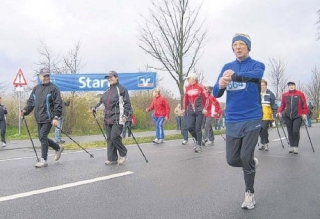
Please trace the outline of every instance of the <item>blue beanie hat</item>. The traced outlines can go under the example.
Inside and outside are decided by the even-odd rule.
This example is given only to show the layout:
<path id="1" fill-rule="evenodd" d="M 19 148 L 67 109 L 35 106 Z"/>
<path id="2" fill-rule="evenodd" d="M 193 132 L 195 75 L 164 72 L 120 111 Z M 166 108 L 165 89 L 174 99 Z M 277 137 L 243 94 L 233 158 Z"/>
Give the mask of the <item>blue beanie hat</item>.
<path id="1" fill-rule="evenodd" d="M 251 40 L 249 36 L 250 35 L 238 33 L 237 35 L 236 33 L 232 40 L 232 46 L 234 42 L 240 40 L 246 43 L 247 46 L 249 51 L 251 51 Z"/>

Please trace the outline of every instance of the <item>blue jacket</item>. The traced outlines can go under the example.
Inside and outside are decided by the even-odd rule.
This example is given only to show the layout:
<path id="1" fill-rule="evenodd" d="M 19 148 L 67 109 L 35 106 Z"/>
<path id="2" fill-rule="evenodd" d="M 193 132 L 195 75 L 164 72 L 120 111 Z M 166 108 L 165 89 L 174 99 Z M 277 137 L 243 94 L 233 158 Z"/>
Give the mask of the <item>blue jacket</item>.
<path id="1" fill-rule="evenodd" d="M 249 57 L 243 61 L 236 60 L 230 63 L 225 64 L 221 71 L 221 72 L 213 89 L 212 94 L 217 98 L 221 97 L 226 90 L 227 92 L 226 104 L 225 119 L 226 123 L 233 123 L 249 121 L 262 119 L 262 111 L 260 93 L 260 81 L 262 78 L 264 73 L 265 67 L 263 63 L 256 61 Z M 219 89 L 219 81 L 225 71 L 230 69 L 236 72 L 232 75 L 232 79 L 226 89 Z"/>

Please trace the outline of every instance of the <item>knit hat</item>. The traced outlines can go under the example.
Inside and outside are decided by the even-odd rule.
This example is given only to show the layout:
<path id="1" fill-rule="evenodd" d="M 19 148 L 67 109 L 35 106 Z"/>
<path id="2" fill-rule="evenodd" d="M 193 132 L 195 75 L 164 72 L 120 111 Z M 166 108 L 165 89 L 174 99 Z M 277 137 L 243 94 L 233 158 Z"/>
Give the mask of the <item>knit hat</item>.
<path id="1" fill-rule="evenodd" d="M 241 33 L 236 33 L 233 38 L 232 41 L 232 46 L 234 42 L 239 40 L 245 42 L 247 46 L 249 51 L 251 51 L 251 39 L 249 35 Z"/>

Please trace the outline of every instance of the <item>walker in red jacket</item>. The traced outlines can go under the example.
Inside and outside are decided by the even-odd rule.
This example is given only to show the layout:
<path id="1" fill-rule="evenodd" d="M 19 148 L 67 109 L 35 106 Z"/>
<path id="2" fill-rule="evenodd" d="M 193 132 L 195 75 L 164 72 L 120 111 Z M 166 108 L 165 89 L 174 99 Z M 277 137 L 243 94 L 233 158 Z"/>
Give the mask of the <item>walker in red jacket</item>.
<path id="1" fill-rule="evenodd" d="M 162 143 L 163 143 L 164 138 L 165 138 L 163 125 L 164 121 L 169 119 L 170 111 L 170 107 L 168 102 L 166 98 L 160 94 L 160 91 L 157 87 L 153 92 L 153 97 L 154 97 L 150 105 L 149 106 L 146 110 L 146 112 L 148 112 L 154 110 L 154 113 L 153 113 L 156 126 L 156 135 L 155 140 L 152 141 L 157 144 Z"/>
<path id="2" fill-rule="evenodd" d="M 306 120 L 308 111 L 307 101 L 303 92 L 296 90 L 296 86 L 294 82 L 288 82 L 289 91 L 285 92 L 282 96 L 281 103 L 277 114 L 278 118 L 283 116 L 286 124 L 290 146 L 289 153 L 298 154 L 298 149 L 300 137 L 300 129 L 302 122 L 302 120 Z"/>

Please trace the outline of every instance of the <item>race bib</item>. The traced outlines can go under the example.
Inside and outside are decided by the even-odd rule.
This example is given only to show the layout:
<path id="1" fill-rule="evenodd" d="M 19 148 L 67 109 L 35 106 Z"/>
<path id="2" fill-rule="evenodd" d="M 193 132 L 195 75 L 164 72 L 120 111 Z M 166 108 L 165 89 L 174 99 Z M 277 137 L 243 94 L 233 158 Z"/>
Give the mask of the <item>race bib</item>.
<path id="1" fill-rule="evenodd" d="M 236 82 L 233 81 L 229 82 L 229 83 L 227 87 L 227 90 L 230 91 L 242 90 L 245 89 L 246 85 L 246 83 L 244 82 Z"/>

